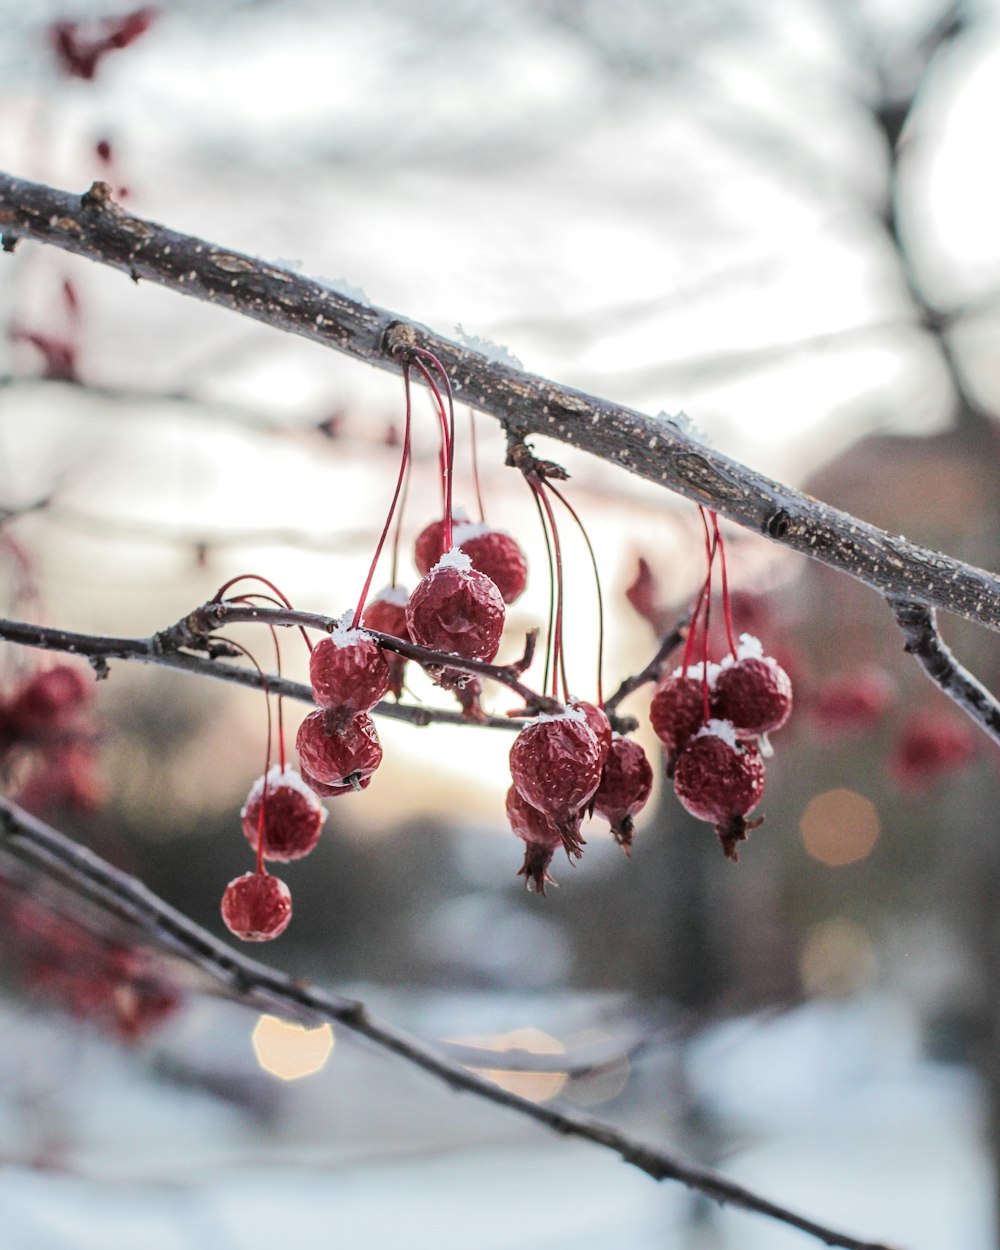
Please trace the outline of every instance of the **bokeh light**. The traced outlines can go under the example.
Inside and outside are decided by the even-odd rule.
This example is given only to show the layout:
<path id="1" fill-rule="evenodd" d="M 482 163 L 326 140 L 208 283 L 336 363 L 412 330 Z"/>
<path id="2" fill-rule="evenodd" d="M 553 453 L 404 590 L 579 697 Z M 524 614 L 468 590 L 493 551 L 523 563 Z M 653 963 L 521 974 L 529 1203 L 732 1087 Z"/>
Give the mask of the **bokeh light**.
<path id="1" fill-rule="evenodd" d="M 881 825 L 877 811 L 872 802 L 854 791 L 846 788 L 836 788 L 817 795 L 809 802 L 800 820 L 800 830 L 807 853 L 830 867 L 838 867 L 864 860 L 872 851 L 879 837 Z"/>
<path id="2" fill-rule="evenodd" d="M 508 1091 L 533 1102 L 544 1102 L 558 1095 L 566 1084 L 568 1077 L 564 1072 L 515 1071 L 472 1067 L 471 1069 Z M 539 1055 L 554 1055 L 565 1054 L 566 1046 L 557 1039 L 533 1027 L 523 1027 L 498 1036 L 456 1039 L 470 1045 L 477 1045 L 497 1052 L 524 1051 Z"/>
<path id="3" fill-rule="evenodd" d="M 804 991 L 811 996 L 828 996 L 841 997 L 857 992 L 872 981 L 877 971 L 877 958 L 873 942 L 868 932 L 860 924 L 838 917 L 813 926 L 806 935 L 799 958 L 799 972 Z"/>
<path id="4" fill-rule="evenodd" d="M 319 1072 L 327 1063 L 334 1047 L 334 1034 L 328 1023 L 312 1029 L 266 1014 L 261 1016 L 253 1031 L 252 1042 L 258 1063 L 263 1070 L 284 1081 L 293 1081 Z"/>

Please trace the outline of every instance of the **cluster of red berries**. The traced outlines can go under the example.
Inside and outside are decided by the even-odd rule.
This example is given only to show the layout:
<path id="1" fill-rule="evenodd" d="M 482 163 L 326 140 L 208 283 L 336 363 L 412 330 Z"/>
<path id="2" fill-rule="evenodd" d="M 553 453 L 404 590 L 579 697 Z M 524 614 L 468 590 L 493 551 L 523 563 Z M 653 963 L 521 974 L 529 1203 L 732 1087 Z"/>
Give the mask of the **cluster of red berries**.
<path id="1" fill-rule="evenodd" d="M 609 718 L 602 708 L 587 702 L 573 701 L 560 713 L 540 716 L 521 730 L 510 751 L 512 783 L 506 798 L 506 810 L 513 832 L 527 844 L 519 874 L 541 894 L 551 879 L 548 870 L 556 850 L 563 849 L 569 857 L 580 858 L 585 844 L 580 832 L 583 815 L 596 812 L 608 820 L 614 840 L 629 854 L 634 832 L 634 818 L 645 805 L 652 790 L 653 772 L 643 749 L 637 741 L 613 732 Z"/>
<path id="2" fill-rule="evenodd" d="M 718 665 L 705 662 L 678 669 L 657 685 L 650 707 L 650 721 L 667 754 L 667 771 L 681 804 L 695 817 L 713 823 L 727 858 L 738 859 L 737 845 L 758 822 L 746 820 L 763 796 L 766 775 L 761 742 L 786 723 L 792 711 L 792 687 L 788 675 L 774 659 L 764 656 L 760 641 L 744 633 L 737 648 Z"/>
<path id="3" fill-rule="evenodd" d="M 45 905 L 39 898 L 0 880 L 0 943 L 5 965 L 16 967 L 28 990 L 45 997 L 78 1018 L 90 1021 L 127 1042 L 143 1040 L 179 1008 L 182 994 L 159 959 L 147 950 L 100 938 L 79 923 Z"/>
<path id="4" fill-rule="evenodd" d="M 63 805 L 87 811 L 98 805 L 104 794 L 96 773 L 97 727 L 90 711 L 93 683 L 80 669 L 63 662 L 23 674 L 8 692 L 0 692 L 0 772 L 8 790 L 22 806 L 40 814 L 54 806 Z"/>

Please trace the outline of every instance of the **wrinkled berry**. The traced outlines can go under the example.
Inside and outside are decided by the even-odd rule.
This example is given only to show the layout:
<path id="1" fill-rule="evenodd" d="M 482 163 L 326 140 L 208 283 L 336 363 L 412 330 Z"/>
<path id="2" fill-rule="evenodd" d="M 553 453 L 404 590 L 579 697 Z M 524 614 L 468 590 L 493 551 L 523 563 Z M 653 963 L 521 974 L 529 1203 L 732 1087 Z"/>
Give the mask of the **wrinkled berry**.
<path id="1" fill-rule="evenodd" d="M 343 786 L 352 785 L 352 777 L 360 782 L 373 773 L 381 763 L 382 751 L 373 720 L 365 713 L 358 713 L 347 725 L 329 730 L 325 711 L 319 710 L 308 715 L 300 725 L 296 741 L 302 772 L 324 785 Z"/>
<path id="2" fill-rule="evenodd" d="M 527 802 L 549 817 L 559 831 L 567 851 L 578 853 L 583 841 L 579 833 L 581 811 L 591 798 L 599 785 L 601 772 L 600 747 L 581 710 L 570 710 L 558 716 L 540 718 L 520 731 L 510 751 L 510 766 L 514 785 Z"/>
<path id="3" fill-rule="evenodd" d="M 513 784 L 506 794 L 506 812 L 513 832 L 526 843 L 523 863 L 517 875 L 526 877 L 526 885 L 532 884 L 537 892 L 544 895 L 546 883 L 554 881 L 548 872 L 555 850 L 563 845 L 563 839 L 559 831 L 547 816 L 527 802 Z"/>
<path id="4" fill-rule="evenodd" d="M 737 843 L 746 839 L 747 830 L 755 826 L 744 818 L 759 803 L 764 791 L 765 769 L 759 752 L 752 744 L 737 741 L 734 730 L 726 721 L 711 720 L 706 728 L 691 739 L 678 757 L 674 777 L 675 792 L 682 805 L 695 817 L 713 823 L 727 858 L 738 859 Z"/>
<path id="5" fill-rule="evenodd" d="M 254 782 L 241 813 L 242 828 L 253 849 L 257 850 L 261 813 L 263 808 L 263 853 L 266 860 L 289 861 L 303 857 L 313 850 L 319 839 L 326 813 L 315 794 L 293 769 L 275 767 Z"/>
<path id="6" fill-rule="evenodd" d="M 411 638 L 420 645 L 439 651 L 454 653 L 466 659 L 489 661 L 497 654 L 504 626 L 505 611 L 502 595 L 487 577 L 473 569 L 467 556 L 453 548 L 420 582 L 409 599 L 406 610 L 406 621 Z"/>
<path id="7" fill-rule="evenodd" d="M 266 941 L 276 938 L 286 929 L 291 919 L 292 907 L 291 895 L 285 883 L 270 874 L 251 872 L 235 879 L 228 884 L 224 892 L 221 904 L 222 917 L 228 929 L 236 936 L 246 941 Z"/>
<path id="8" fill-rule="evenodd" d="M 369 635 L 360 630 L 340 627 L 316 644 L 311 654 L 309 669 L 314 699 L 320 707 L 335 712 L 337 721 L 348 722 L 355 713 L 367 711 L 388 692 L 390 679 L 389 666 L 381 650 Z"/>
<path id="9" fill-rule="evenodd" d="M 642 747 L 637 741 L 615 734 L 603 767 L 600 784 L 593 798 L 593 808 L 608 820 L 615 840 L 628 853 L 633 840 L 635 815 L 646 805 L 652 789 L 653 771 Z"/>

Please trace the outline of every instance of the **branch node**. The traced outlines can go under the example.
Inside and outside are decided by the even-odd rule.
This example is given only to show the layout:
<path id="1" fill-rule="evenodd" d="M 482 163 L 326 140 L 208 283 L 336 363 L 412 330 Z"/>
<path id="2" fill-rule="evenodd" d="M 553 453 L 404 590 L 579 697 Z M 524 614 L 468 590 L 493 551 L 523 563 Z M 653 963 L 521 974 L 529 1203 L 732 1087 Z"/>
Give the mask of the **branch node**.
<path id="1" fill-rule="evenodd" d="M 792 518 L 786 509 L 778 508 L 775 512 L 768 516 L 763 525 L 763 532 L 771 538 L 782 538 L 786 536 L 791 528 Z"/>
<path id="2" fill-rule="evenodd" d="M 99 681 L 106 680 L 110 674 L 110 666 L 105 656 L 101 655 L 96 655 L 89 658 L 89 662 L 95 673 L 95 678 Z"/>
<path id="3" fill-rule="evenodd" d="M 112 199 L 112 188 L 109 183 L 102 181 L 95 181 L 87 191 L 81 197 L 80 202 L 82 210 L 89 211 L 102 212 L 115 206 Z"/>
<path id="4" fill-rule="evenodd" d="M 400 321 L 395 321 L 390 324 L 384 333 L 382 339 L 382 352 L 391 358 L 395 358 L 406 354 L 409 350 L 417 345 L 417 336 L 413 326 L 408 323 Z"/>

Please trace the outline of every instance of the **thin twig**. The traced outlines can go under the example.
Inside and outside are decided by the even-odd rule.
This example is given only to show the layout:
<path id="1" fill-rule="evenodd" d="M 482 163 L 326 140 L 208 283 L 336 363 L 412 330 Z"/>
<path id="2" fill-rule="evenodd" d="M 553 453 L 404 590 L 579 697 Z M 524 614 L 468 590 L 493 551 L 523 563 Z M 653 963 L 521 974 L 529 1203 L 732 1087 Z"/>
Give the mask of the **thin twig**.
<path id="1" fill-rule="evenodd" d="M 619 686 L 605 703 L 605 710 L 610 717 L 614 717 L 621 702 L 630 694 L 645 684 L 658 681 L 670 656 L 687 637 L 692 612 L 688 609 L 662 637 L 656 652 L 644 669 L 637 673 L 624 679 Z"/>
<path id="2" fill-rule="evenodd" d="M 405 355 L 417 344 L 442 361 L 462 402 L 493 416 L 519 438 L 539 433 L 576 447 L 704 505 L 740 525 L 846 573 L 884 594 L 945 609 L 1000 631 L 1000 577 L 904 540 L 767 478 L 713 450 L 690 434 L 679 421 L 651 417 L 493 361 L 420 325 L 284 269 L 130 215 L 112 201 L 109 185 L 97 182 L 81 197 L 0 173 L 0 222 L 4 250 L 11 251 L 23 237 L 37 240 L 122 270 L 138 282 L 145 279 L 323 344 L 384 369 L 399 372 Z"/>
<path id="3" fill-rule="evenodd" d="M 981 683 L 959 664 L 937 630 L 935 612 L 922 604 L 890 598 L 890 606 L 906 641 L 905 650 L 919 661 L 930 679 L 950 698 L 996 743 L 1000 746 L 1000 703 Z"/>
<path id="4" fill-rule="evenodd" d="M 260 963 L 227 946 L 158 897 L 143 884 L 10 803 L 0 799 L 0 844 L 27 861 L 72 882 L 82 893 L 137 926 L 160 946 L 199 968 L 245 1006 L 277 1012 L 305 1022 L 334 1021 L 445 1082 L 452 1090 L 465 1091 L 523 1115 L 565 1136 L 577 1137 L 604 1147 L 657 1180 L 674 1179 L 717 1200 L 774 1218 L 842 1250 L 889 1250 L 885 1246 L 851 1237 L 775 1204 L 714 1171 L 697 1166 L 674 1153 L 639 1142 L 617 1128 L 565 1107 L 530 1102 L 445 1057 L 438 1049 L 373 1016 L 361 1001 L 339 996 Z"/>

